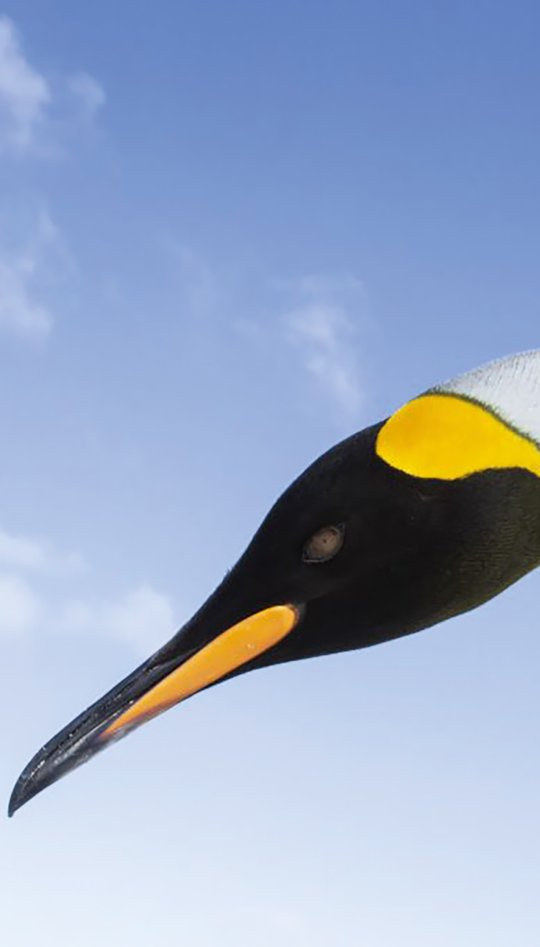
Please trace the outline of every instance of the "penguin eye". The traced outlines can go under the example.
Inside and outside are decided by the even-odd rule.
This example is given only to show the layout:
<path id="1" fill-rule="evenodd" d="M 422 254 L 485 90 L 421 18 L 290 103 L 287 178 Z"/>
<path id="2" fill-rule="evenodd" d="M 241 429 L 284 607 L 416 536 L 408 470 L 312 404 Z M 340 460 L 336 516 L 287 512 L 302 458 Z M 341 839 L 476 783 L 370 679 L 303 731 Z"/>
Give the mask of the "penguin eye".
<path id="1" fill-rule="evenodd" d="M 335 556 L 342 547 L 344 538 L 344 524 L 323 527 L 316 531 L 304 545 L 302 553 L 302 560 L 309 563 L 318 563 L 327 561 Z"/>

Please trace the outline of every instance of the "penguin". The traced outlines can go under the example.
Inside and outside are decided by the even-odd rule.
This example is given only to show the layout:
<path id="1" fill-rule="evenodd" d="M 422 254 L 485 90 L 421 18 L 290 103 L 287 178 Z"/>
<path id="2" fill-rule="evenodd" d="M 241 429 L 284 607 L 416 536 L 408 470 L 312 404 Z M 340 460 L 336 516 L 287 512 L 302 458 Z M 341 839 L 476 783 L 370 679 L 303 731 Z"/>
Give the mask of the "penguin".
<path id="1" fill-rule="evenodd" d="M 9 805 L 10 815 L 49 785 L 143 723 L 205 688 L 246 672 L 280 663 L 371 646 L 430 627 L 485 603 L 540 564 L 540 349 L 500 359 L 432 388 L 403 405 L 395 413 L 338 443 L 315 461 L 285 491 L 266 516 L 241 558 L 193 617 L 163 647 L 47 742 L 24 769 L 14 788 Z"/>

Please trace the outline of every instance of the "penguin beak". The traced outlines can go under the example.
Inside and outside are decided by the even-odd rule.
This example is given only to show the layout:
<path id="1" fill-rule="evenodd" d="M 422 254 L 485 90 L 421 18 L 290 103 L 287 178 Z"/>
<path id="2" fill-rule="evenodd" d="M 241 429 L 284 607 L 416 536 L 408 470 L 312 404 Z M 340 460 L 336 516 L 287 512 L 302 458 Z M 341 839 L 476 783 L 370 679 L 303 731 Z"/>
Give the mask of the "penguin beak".
<path id="1" fill-rule="evenodd" d="M 255 662 L 262 654 L 276 645 L 294 629 L 300 619 L 300 607 L 286 604 L 269 607 L 250 615 L 210 638 L 204 635 L 205 608 L 165 646 L 44 745 L 24 770 L 14 787 L 8 810 L 10 816 L 31 798 L 106 747 L 132 730 L 176 704 Z M 197 638 L 199 646 L 192 644 Z"/>

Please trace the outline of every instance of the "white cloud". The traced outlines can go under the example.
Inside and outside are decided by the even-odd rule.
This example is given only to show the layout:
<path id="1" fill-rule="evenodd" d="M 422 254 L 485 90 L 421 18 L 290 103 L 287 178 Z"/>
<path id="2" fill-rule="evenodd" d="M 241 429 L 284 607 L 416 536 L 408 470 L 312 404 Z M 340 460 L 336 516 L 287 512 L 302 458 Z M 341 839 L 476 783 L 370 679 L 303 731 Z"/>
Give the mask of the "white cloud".
<path id="1" fill-rule="evenodd" d="M 172 605 L 166 597 L 147 584 L 143 584 L 126 594 L 118 600 L 107 605 L 102 610 L 103 626 L 105 631 L 139 651 L 145 653 L 156 648 L 172 635 L 175 625 Z"/>
<path id="2" fill-rule="evenodd" d="M 24 56 L 19 35 L 13 22 L 4 16 L 0 18 L 0 154 L 48 156 L 62 154 L 62 139 L 71 126 L 80 127 L 81 123 L 89 124 L 106 101 L 105 91 L 100 83 L 87 72 L 80 72 L 59 78 L 53 83 L 37 71 Z"/>
<path id="3" fill-rule="evenodd" d="M 73 131 L 80 134 L 83 126 L 89 126 L 105 101 L 105 92 L 97 80 L 84 71 L 62 77 L 52 83 L 29 62 L 23 52 L 19 35 L 13 22 L 5 16 L 0 16 L 0 157 L 59 156 L 73 140 Z M 0 330 L 33 341 L 42 339 L 50 334 L 55 320 L 47 289 L 63 276 L 68 257 L 58 230 L 45 212 L 30 223 L 27 239 L 9 244 L 5 230 L 20 230 L 20 221 L 24 216 L 24 208 L 19 207 L 17 212 L 0 220 Z"/>
<path id="4" fill-rule="evenodd" d="M 60 234 L 48 214 L 42 212 L 35 220 L 31 235 L 24 245 L 15 248 L 0 245 L 0 330 L 30 340 L 36 340 L 46 337 L 53 329 L 54 317 L 49 305 L 41 299 L 48 286 L 60 279 L 68 267 L 68 255 Z"/>
<path id="5" fill-rule="evenodd" d="M 101 84 L 93 77 L 87 73 L 83 72 L 79 72 L 68 78 L 67 83 L 69 92 L 78 104 L 81 114 L 87 119 L 92 119 L 99 109 L 103 107 L 106 101 L 106 94 Z"/>
<path id="6" fill-rule="evenodd" d="M 354 344 L 353 328 L 349 320 L 339 308 L 322 305 L 313 304 L 290 312 L 288 316 L 288 322 L 293 338 L 304 351 L 304 361 L 307 369 L 315 378 L 322 388 L 330 393 L 343 411 L 353 414 L 360 409 L 362 394 L 355 364 L 349 348 L 350 343 Z"/>
<path id="7" fill-rule="evenodd" d="M 305 368 L 322 390 L 330 396 L 341 414 L 349 417 L 357 415 L 362 405 L 363 396 L 358 357 L 358 330 L 365 317 L 365 297 L 362 283 L 353 276 L 338 278 L 327 278 L 319 276 L 308 276 L 297 281 L 278 284 L 289 297 L 291 304 L 283 316 L 288 337 L 300 353 Z"/>
<path id="8" fill-rule="evenodd" d="M 283 347 L 283 335 L 299 356 L 300 365 L 326 399 L 330 410 L 342 423 L 357 422 L 364 400 L 364 389 L 360 361 L 360 334 L 367 326 L 367 306 L 364 285 L 355 275 L 326 276 L 314 274 L 290 280 L 267 280 L 258 273 L 239 272 L 230 267 L 212 265 L 189 247 L 168 241 L 168 249 L 173 251 L 183 308 L 192 318 L 210 324 L 215 338 L 220 328 L 224 328 L 229 342 L 231 328 L 252 344 L 264 349 L 271 356 Z M 270 292 L 270 303 L 264 301 Z"/>
<path id="9" fill-rule="evenodd" d="M 10 574 L 0 574 L 0 638 L 23 636 L 34 629 L 40 613 L 40 604 L 39 599 L 30 586 L 27 581 L 18 576 Z"/>
<path id="10" fill-rule="evenodd" d="M 47 587 L 46 578 L 54 576 L 81 576 L 86 570 L 85 561 L 79 553 L 61 553 L 50 543 L 19 534 L 11 533 L 0 526 L 0 637 L 20 637 L 37 631 L 49 634 L 85 634 L 103 636 L 119 641 L 143 656 L 153 651 L 172 635 L 176 628 L 173 606 L 167 597 L 147 583 L 143 583 L 111 599 L 102 601 L 90 596 L 73 599 L 59 600 Z M 40 591 L 35 587 L 38 575 Z"/>
<path id="11" fill-rule="evenodd" d="M 44 562 L 44 551 L 42 546 L 35 540 L 22 536 L 17 536 L 9 533 L 0 527 L 0 563 L 23 568 L 35 569 L 36 568 L 41 569 Z"/>
<path id="12" fill-rule="evenodd" d="M 85 567 L 84 560 L 78 553 L 60 554 L 50 544 L 28 537 L 11 533 L 0 526 L 0 567 L 7 567 L 23 571 L 36 571 L 40 572 L 67 575 L 84 571 Z"/>
<path id="13" fill-rule="evenodd" d="M 141 657 L 146 657 L 170 638 L 177 628 L 172 605 L 168 597 L 156 590 L 148 584 L 142 584 L 108 601 L 102 602 L 90 599 L 56 601 L 45 593 L 39 594 L 28 579 L 12 572 L 0 572 L 0 639 L 26 637 L 30 634 L 66 635 L 81 634 L 108 638 L 122 643 Z M 20 558 L 32 558 L 30 550 L 16 549 Z"/>
<path id="14" fill-rule="evenodd" d="M 55 628 L 65 633 L 99 634 L 122 642 L 143 656 L 153 651 L 167 640 L 176 629 L 173 608 L 168 598 L 147 584 L 143 584 L 111 601 L 103 603 L 95 603 L 79 600 L 68 602 L 60 609 L 59 616 L 53 620 Z"/>
<path id="15" fill-rule="evenodd" d="M 32 145 L 38 128 L 43 122 L 46 108 L 50 104 L 52 96 L 48 83 L 27 61 L 22 54 L 18 35 L 12 22 L 6 17 L 0 17 L 0 150 L 26 151 Z"/>
<path id="16" fill-rule="evenodd" d="M 49 334 L 53 324 L 53 318 L 48 308 L 36 300 L 33 296 L 31 285 L 35 267 L 35 261 L 16 257 L 11 259 L 0 259 L 0 327 L 17 335 L 35 339 Z"/>

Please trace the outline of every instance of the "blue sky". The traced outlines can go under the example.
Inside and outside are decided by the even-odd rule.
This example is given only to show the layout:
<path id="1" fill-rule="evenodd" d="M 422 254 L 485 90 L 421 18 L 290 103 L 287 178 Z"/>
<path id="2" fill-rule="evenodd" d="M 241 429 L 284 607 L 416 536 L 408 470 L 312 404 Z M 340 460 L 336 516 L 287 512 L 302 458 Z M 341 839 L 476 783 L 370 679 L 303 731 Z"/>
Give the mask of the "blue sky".
<path id="1" fill-rule="evenodd" d="M 534 2 L 429 4 L 188 2 L 49 4 L 22 1 L 6 6 L 0 25 L 0 426 L 4 447 L 0 469 L 0 705 L 3 723 L 0 794 L 6 803 L 16 775 L 41 743 L 175 631 L 210 592 L 245 545 L 271 503 L 294 476 L 332 442 L 376 420 L 425 387 L 500 355 L 539 346 L 540 247 L 539 12 Z M 11 821 L 0 822 L 2 937 L 13 947 L 79 943 L 227 945 L 459 947 L 537 945 L 540 932 L 538 904 L 538 575 L 532 575 L 486 607 L 423 634 L 370 650 L 251 674 L 188 701 L 43 794 Z"/>

